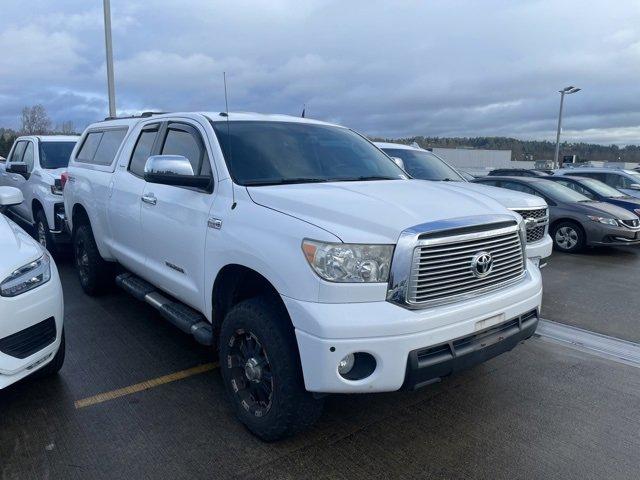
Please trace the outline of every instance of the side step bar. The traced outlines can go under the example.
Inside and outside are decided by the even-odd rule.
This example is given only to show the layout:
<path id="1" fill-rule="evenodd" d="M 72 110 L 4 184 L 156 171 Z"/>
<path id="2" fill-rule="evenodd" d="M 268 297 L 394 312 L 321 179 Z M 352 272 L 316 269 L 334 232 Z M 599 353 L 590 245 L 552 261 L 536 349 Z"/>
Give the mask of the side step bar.
<path id="1" fill-rule="evenodd" d="M 213 345 L 213 334 L 211 325 L 203 315 L 195 310 L 179 302 L 177 302 L 161 294 L 154 286 L 142 279 L 130 273 L 122 273 L 116 277 L 116 284 L 139 300 L 144 301 L 156 309 L 162 316 L 179 329 L 188 334 L 192 335 L 198 343 L 209 346 Z"/>

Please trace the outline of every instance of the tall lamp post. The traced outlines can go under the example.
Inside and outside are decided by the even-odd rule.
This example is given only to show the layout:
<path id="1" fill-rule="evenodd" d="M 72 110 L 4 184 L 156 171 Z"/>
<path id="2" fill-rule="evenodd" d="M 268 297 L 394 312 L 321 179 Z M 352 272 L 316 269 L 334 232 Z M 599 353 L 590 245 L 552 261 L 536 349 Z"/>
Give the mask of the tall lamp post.
<path id="1" fill-rule="evenodd" d="M 113 57 L 112 46 L 111 23 L 110 0 L 103 0 L 104 18 L 106 56 L 107 78 L 108 88 L 109 110 L 109 117 L 116 117 L 115 93 L 114 88 L 114 80 Z"/>
<path id="2" fill-rule="evenodd" d="M 554 168 L 560 168 L 559 159 L 560 137 L 561 133 L 562 115 L 563 110 L 564 96 L 568 94 L 572 94 L 577 92 L 582 89 L 572 86 L 568 86 L 558 92 L 561 94 L 560 101 L 560 106 L 559 111 L 557 131 L 556 146 L 554 160 Z"/>

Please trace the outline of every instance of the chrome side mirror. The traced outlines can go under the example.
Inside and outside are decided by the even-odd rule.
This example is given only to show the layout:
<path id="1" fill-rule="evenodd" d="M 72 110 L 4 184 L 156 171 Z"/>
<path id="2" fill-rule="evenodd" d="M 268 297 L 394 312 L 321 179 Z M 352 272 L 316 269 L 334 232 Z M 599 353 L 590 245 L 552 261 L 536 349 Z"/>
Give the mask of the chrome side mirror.
<path id="1" fill-rule="evenodd" d="M 212 177 L 196 175 L 190 162 L 186 157 L 178 155 L 156 155 L 148 158 L 144 170 L 144 180 L 151 183 L 178 186 L 191 187 L 203 189 L 208 189 L 212 182 Z"/>

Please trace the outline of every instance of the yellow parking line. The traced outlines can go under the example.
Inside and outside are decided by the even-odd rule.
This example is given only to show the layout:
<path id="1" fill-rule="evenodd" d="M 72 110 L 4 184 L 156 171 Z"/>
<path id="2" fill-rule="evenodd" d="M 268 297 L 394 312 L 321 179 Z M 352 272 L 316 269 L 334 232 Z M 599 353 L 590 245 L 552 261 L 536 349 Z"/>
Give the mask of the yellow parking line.
<path id="1" fill-rule="evenodd" d="M 74 402 L 75 408 L 79 409 L 105 402 L 121 397 L 146 390 L 203 373 L 213 370 L 219 367 L 218 362 L 204 364 L 188 369 L 180 371 L 136 384 L 83 399 Z"/>

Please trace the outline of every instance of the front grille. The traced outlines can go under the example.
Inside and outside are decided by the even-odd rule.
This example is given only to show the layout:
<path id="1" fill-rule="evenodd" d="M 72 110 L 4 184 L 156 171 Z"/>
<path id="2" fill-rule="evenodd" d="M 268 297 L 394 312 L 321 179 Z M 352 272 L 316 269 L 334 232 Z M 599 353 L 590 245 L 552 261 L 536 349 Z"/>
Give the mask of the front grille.
<path id="1" fill-rule="evenodd" d="M 638 228 L 640 225 L 640 220 L 638 219 L 635 219 L 631 220 L 619 220 L 626 226 L 632 228 Z"/>
<path id="2" fill-rule="evenodd" d="M 407 290 L 407 302 L 414 304 L 445 303 L 463 296 L 469 296 L 500 287 L 521 277 L 524 273 L 524 264 L 523 247 L 516 227 L 485 232 L 472 238 L 465 234 L 459 237 L 448 237 L 418 246 L 414 250 L 410 281 Z M 472 261 L 479 252 L 489 253 L 493 260 L 493 267 L 487 275 L 479 279 L 478 272 L 473 270 Z"/>
<path id="3" fill-rule="evenodd" d="M 44 321 L 4 338 L 0 339 L 0 352 L 19 359 L 23 359 L 28 357 L 41 350 L 55 341 L 56 337 L 56 326 L 54 318 L 50 317 Z"/>
<path id="4" fill-rule="evenodd" d="M 546 233 L 548 222 L 548 215 L 546 207 L 541 209 L 534 209 L 530 210 L 522 209 L 515 209 L 514 211 L 522 216 L 526 223 L 529 218 L 536 222 L 529 220 L 529 225 L 527 225 L 526 236 L 527 243 L 532 243 L 541 240 Z"/>

